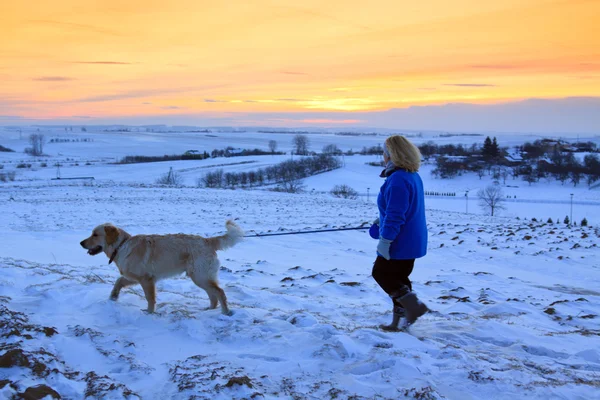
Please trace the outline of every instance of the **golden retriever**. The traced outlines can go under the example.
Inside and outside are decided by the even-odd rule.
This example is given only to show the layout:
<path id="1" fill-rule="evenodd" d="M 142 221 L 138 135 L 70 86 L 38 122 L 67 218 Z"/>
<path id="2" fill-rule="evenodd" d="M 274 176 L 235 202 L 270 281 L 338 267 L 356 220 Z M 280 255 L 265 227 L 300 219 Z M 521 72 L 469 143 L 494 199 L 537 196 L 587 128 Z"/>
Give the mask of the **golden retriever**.
<path id="1" fill-rule="evenodd" d="M 220 266 L 216 251 L 232 247 L 243 239 L 244 233 L 238 225 L 229 219 L 226 223 L 227 234 L 221 236 L 206 238 L 200 236 L 183 234 L 151 235 L 131 235 L 125 231 L 110 224 L 103 224 L 94 228 L 91 236 L 79 243 L 92 256 L 104 252 L 109 259 L 109 263 L 115 262 L 121 275 L 117 280 L 110 295 L 110 300 L 117 300 L 122 288 L 139 283 L 142 287 L 148 304 L 147 312 L 154 313 L 156 301 L 156 282 L 161 279 L 171 277 L 185 272 L 195 284 L 206 291 L 210 300 L 210 308 L 214 310 L 220 302 L 222 314 L 231 315 L 224 292 L 217 282 L 217 277 Z"/>

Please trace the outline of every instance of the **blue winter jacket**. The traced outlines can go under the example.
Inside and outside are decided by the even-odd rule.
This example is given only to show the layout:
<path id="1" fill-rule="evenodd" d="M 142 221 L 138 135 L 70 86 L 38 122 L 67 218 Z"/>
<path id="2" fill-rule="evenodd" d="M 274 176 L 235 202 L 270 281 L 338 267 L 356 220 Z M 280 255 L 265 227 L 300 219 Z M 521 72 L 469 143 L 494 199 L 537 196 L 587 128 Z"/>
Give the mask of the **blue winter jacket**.
<path id="1" fill-rule="evenodd" d="M 386 179 L 380 190 L 377 201 L 380 215 L 379 232 L 380 237 L 393 241 L 390 248 L 391 259 L 413 259 L 422 257 L 426 254 L 428 237 L 425 213 L 423 183 L 418 173 L 409 172 L 403 169 L 385 170 Z"/>

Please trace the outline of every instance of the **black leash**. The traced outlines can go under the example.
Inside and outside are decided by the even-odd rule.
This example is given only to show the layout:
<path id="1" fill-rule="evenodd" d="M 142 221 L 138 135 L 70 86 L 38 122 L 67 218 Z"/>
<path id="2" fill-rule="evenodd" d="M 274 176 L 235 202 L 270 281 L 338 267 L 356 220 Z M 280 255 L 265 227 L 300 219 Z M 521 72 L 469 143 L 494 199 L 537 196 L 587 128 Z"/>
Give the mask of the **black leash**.
<path id="1" fill-rule="evenodd" d="M 325 229 L 321 230 L 301 231 L 292 232 L 272 233 L 267 233 L 263 234 L 261 233 L 257 233 L 253 235 L 245 235 L 244 237 L 258 237 L 275 236 L 288 235 L 309 234 L 314 233 L 331 232 L 338 231 L 361 230 L 366 230 L 370 229 L 370 225 L 366 227 L 359 227 L 345 228 Z"/>

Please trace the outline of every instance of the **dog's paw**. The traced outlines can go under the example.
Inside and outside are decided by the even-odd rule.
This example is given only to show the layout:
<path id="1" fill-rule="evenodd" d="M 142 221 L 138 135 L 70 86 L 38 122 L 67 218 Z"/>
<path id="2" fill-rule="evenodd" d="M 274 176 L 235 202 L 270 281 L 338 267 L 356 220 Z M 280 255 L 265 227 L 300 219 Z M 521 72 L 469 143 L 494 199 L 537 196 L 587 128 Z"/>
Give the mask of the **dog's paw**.
<path id="1" fill-rule="evenodd" d="M 228 316 L 232 316 L 233 314 L 234 313 L 230 310 L 226 311 L 228 312 L 222 312 L 223 315 Z"/>
<path id="2" fill-rule="evenodd" d="M 109 298 L 109 300 L 113 301 L 117 301 L 118 299 L 118 295 L 113 295 L 111 294 Z"/>

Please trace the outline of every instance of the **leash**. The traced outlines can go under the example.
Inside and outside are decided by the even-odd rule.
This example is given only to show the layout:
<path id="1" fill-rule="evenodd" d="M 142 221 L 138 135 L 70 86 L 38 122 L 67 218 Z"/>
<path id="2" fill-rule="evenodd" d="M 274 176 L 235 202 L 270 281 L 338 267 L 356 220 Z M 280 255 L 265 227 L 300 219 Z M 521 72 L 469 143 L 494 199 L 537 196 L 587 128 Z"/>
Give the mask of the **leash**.
<path id="1" fill-rule="evenodd" d="M 286 235 L 292 235 L 307 234 L 327 232 L 343 231 L 358 230 L 367 230 L 371 227 L 360 227 L 343 228 L 327 229 L 320 230 L 302 231 L 289 232 L 271 233 L 267 233 L 263 234 L 261 233 L 257 233 L 253 235 L 245 235 L 244 237 L 248 238 L 253 237 L 279 236 Z"/>

